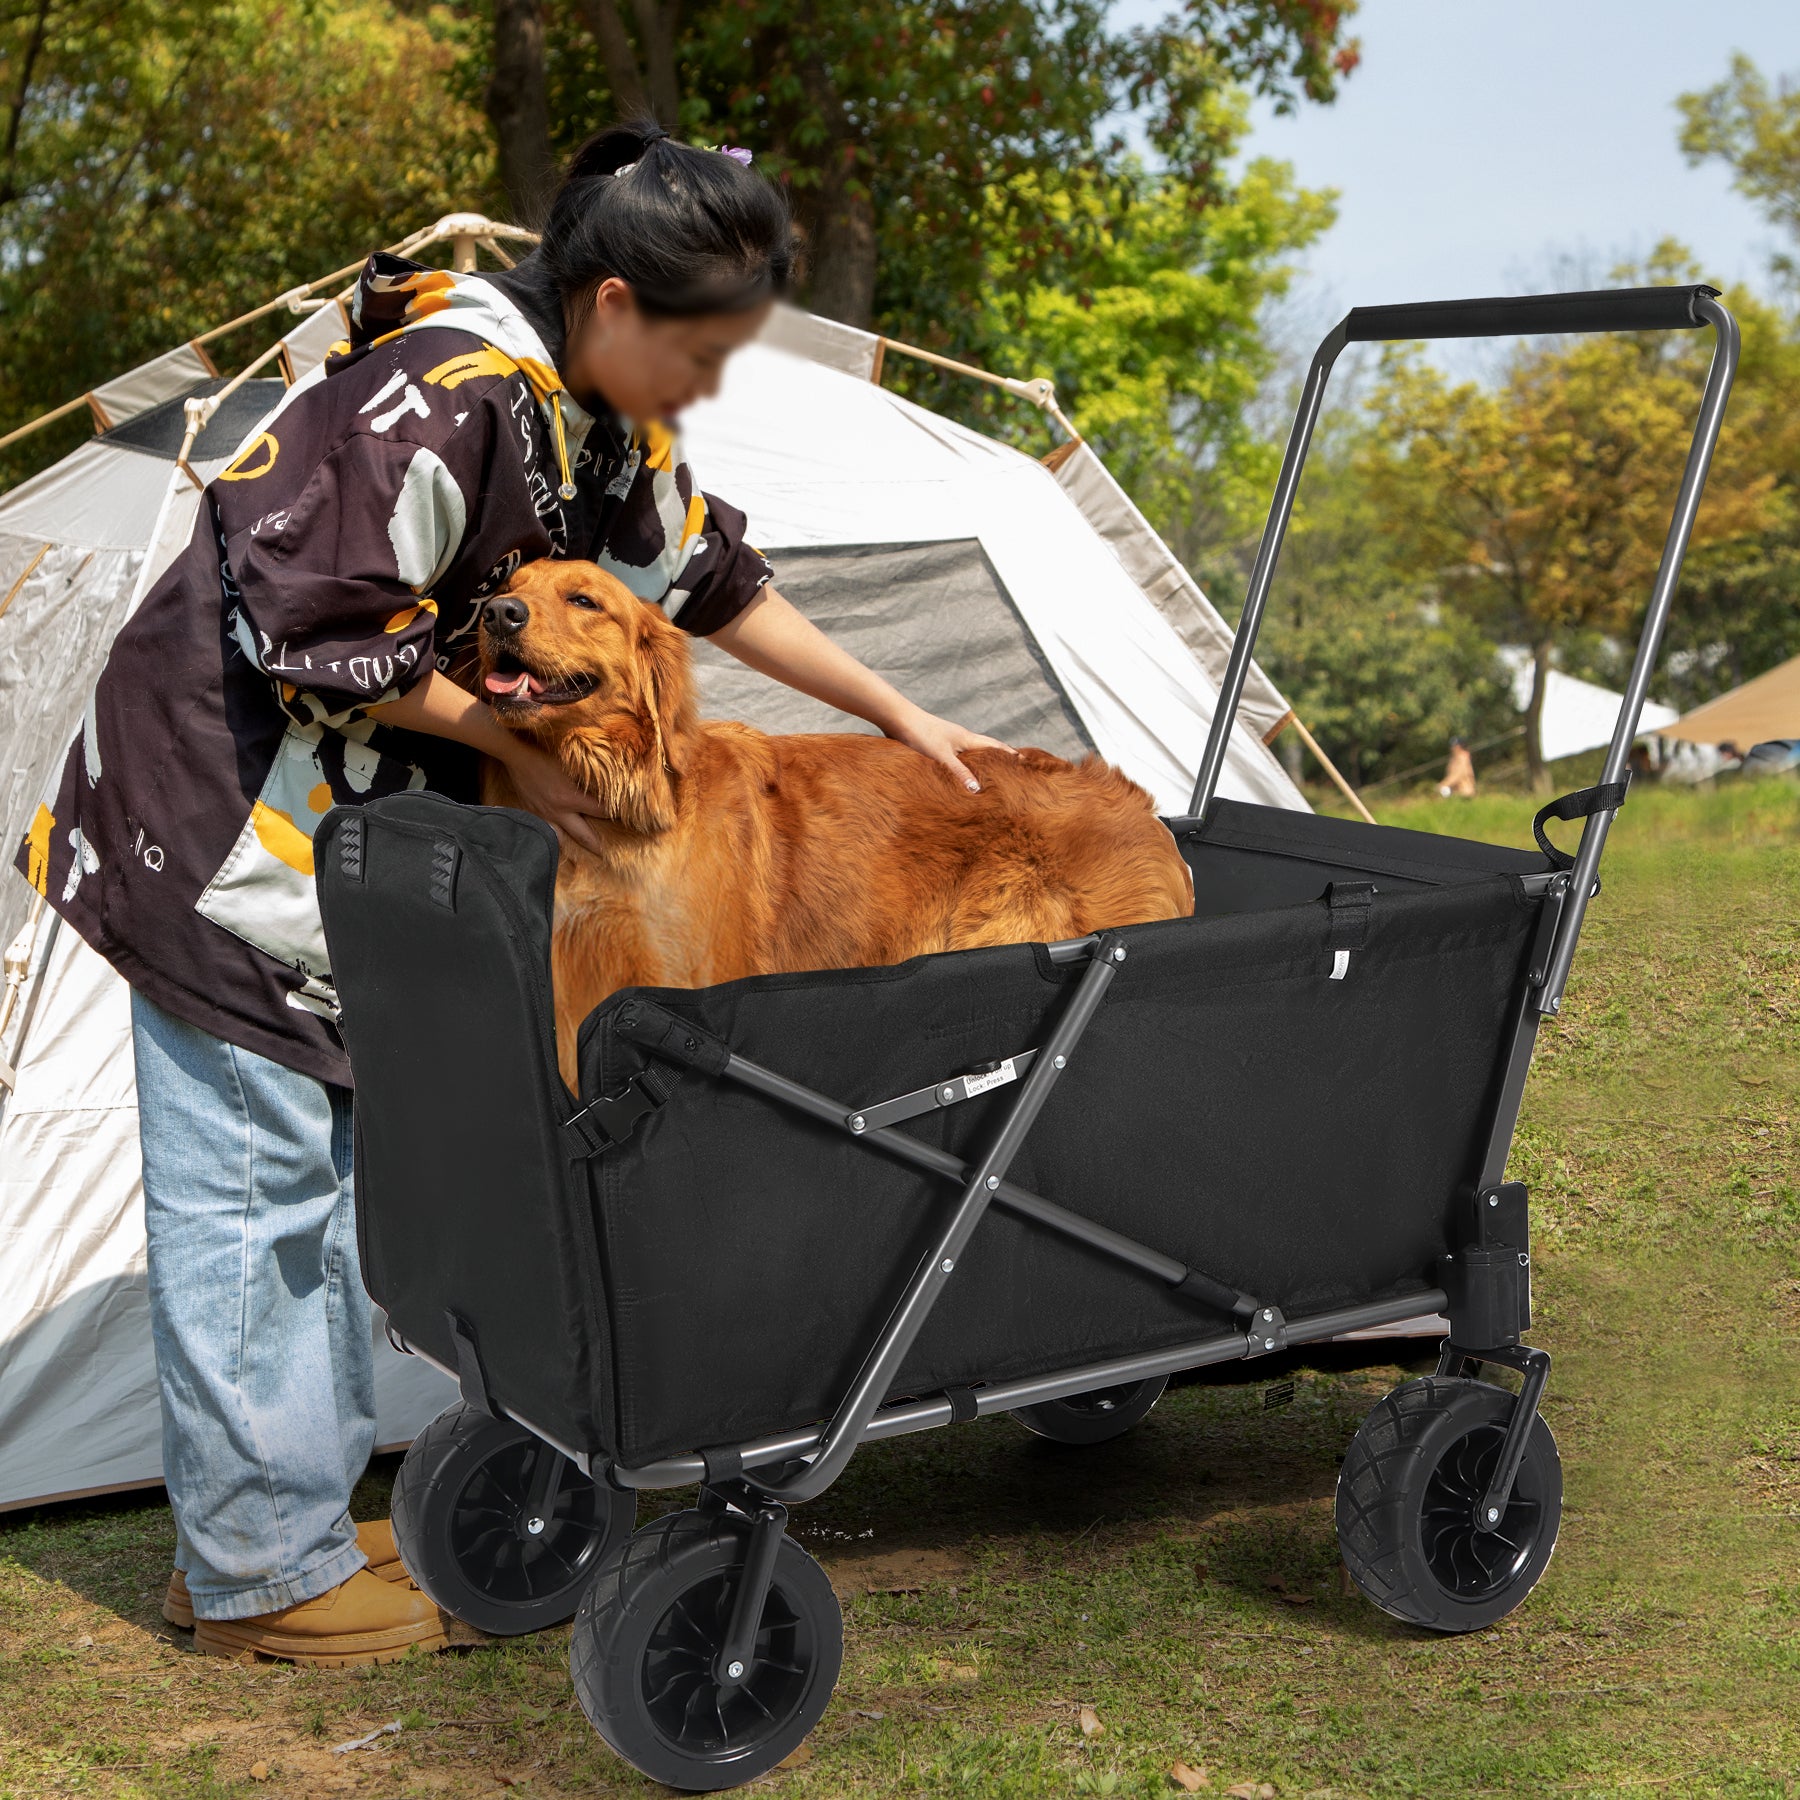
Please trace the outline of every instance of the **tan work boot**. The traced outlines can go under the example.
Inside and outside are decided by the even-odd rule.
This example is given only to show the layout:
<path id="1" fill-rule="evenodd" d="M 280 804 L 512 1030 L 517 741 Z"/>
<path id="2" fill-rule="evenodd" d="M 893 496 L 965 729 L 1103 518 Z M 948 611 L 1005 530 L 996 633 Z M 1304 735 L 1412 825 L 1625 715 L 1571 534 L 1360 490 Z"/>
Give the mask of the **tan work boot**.
<path id="1" fill-rule="evenodd" d="M 356 1527 L 358 1545 L 367 1560 L 368 1571 L 388 1582 L 405 1582 L 409 1579 L 395 1544 L 390 1520 L 360 1522 Z M 178 1569 L 173 1572 L 161 1609 L 162 1616 L 170 1624 L 185 1630 L 195 1629 L 195 1618 L 191 1598 L 183 1573 Z"/>
<path id="2" fill-rule="evenodd" d="M 239 1620 L 197 1620 L 194 1647 L 207 1654 L 242 1660 L 262 1656 L 310 1667 L 336 1668 L 393 1661 L 415 1647 L 422 1652 L 442 1649 L 447 1642 L 446 1622 L 434 1602 L 409 1584 L 384 1581 L 364 1569 L 321 1596 L 269 1613 Z"/>

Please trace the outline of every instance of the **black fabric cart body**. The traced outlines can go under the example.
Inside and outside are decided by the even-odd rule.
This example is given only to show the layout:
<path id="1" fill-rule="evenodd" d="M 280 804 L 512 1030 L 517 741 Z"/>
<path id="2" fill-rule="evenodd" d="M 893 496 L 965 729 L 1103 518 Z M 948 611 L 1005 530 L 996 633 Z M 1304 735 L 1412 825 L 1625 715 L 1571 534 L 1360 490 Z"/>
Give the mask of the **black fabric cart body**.
<path id="1" fill-rule="evenodd" d="M 358 1093 L 358 1208 L 364 1276 L 399 1342 L 454 1374 L 470 1407 L 521 1426 L 614 1494 L 700 1482 L 745 1543 L 715 1674 L 723 1693 L 743 1678 L 787 1503 L 813 1497 L 867 1439 L 1048 1403 L 1444 1309 L 1446 1380 L 1498 1361 L 1524 1373 L 1523 1393 L 1505 1400 L 1471 1502 L 1499 1522 L 1531 1448 L 1547 1358 L 1519 1344 L 1530 1318 L 1526 1196 L 1504 1170 L 1538 1021 L 1558 1008 L 1736 363 L 1736 327 L 1708 288 L 1356 310 L 1324 342 L 1309 374 L 1189 814 L 1168 822 L 1194 875 L 1196 915 L 1076 941 L 949 953 L 894 967 L 754 978 L 704 990 L 628 990 L 605 1001 L 581 1028 L 578 1098 L 557 1075 L 549 969 L 556 848 L 550 828 L 524 815 L 406 794 L 330 816 L 319 833 L 318 882 Z M 1528 852 L 1219 800 L 1214 791 L 1326 377 L 1347 341 L 1692 326 L 1713 326 L 1719 342 L 1639 649 L 1600 783 L 1547 813 L 1585 821 L 1578 850 Z M 607 1733 L 639 1765 L 685 1786 L 727 1786 L 767 1767 L 761 1751 L 726 1754 L 686 1764 Z"/>

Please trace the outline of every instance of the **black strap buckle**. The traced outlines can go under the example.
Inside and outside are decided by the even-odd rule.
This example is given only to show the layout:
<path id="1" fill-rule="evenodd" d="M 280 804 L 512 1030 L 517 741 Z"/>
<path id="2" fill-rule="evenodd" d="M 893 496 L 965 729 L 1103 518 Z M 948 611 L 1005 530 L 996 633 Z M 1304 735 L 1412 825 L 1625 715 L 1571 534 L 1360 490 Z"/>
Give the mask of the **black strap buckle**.
<path id="1" fill-rule="evenodd" d="M 628 1139 L 640 1118 L 660 1107 L 672 1092 L 673 1082 L 653 1065 L 631 1078 L 619 1094 L 597 1097 L 566 1121 L 566 1128 L 578 1142 L 580 1156 L 588 1159 Z"/>
<path id="2" fill-rule="evenodd" d="M 1571 793 L 1549 803 L 1538 812 L 1533 821 L 1534 835 L 1540 849 L 1556 870 L 1565 871 L 1573 867 L 1575 858 L 1554 844 L 1544 828 L 1549 820 L 1569 821 L 1587 818 L 1599 812 L 1617 810 L 1625 801 L 1631 778 L 1629 769 L 1622 780 L 1598 785 Z"/>

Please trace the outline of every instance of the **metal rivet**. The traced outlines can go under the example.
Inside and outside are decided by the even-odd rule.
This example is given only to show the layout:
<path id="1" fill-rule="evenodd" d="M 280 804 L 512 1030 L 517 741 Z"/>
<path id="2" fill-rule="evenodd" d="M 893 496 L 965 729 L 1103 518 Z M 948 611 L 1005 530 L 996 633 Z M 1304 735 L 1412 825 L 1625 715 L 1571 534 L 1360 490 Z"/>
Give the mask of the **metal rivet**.
<path id="1" fill-rule="evenodd" d="M 1498 1195 L 1490 1195 L 1488 1198 L 1488 1203 L 1490 1207 L 1497 1207 L 1498 1199 Z"/>
<path id="2" fill-rule="evenodd" d="M 1271 1321 L 1273 1317 L 1273 1311 L 1265 1308 L 1261 1314 L 1265 1321 Z"/>
<path id="3" fill-rule="evenodd" d="M 545 1528 L 545 1521 L 540 1517 L 531 1517 L 526 1522 L 526 1529 L 529 1534 L 535 1536 L 541 1534 Z"/>
<path id="4" fill-rule="evenodd" d="M 1058 1054 L 1053 1060 L 1053 1066 L 1057 1069 L 1063 1069 L 1066 1065 L 1066 1056 Z"/>
<path id="5" fill-rule="evenodd" d="M 853 1131 L 860 1132 L 864 1130 L 866 1125 L 866 1121 L 862 1115 L 854 1115 L 851 1120 L 851 1127 Z"/>
<path id="6" fill-rule="evenodd" d="M 996 1175 L 990 1175 L 986 1181 L 987 1188 L 991 1191 L 996 1190 L 1000 1184 L 1000 1178 Z"/>
<path id="7" fill-rule="evenodd" d="M 1117 946 L 1112 953 L 1112 959 L 1116 962 L 1122 962 L 1126 956 L 1126 949 L 1122 946 Z"/>
<path id="8" fill-rule="evenodd" d="M 946 1274 L 953 1271 L 954 1264 L 952 1259 L 945 1258 L 941 1264 L 942 1270 Z"/>
<path id="9" fill-rule="evenodd" d="M 940 1096 L 943 1101 L 950 1102 L 955 1099 L 955 1089 L 951 1086 L 945 1086 L 940 1091 Z"/>
<path id="10" fill-rule="evenodd" d="M 1264 1340 L 1264 1346 L 1265 1350 L 1273 1350 L 1275 1346 L 1275 1340 L 1271 1337 Z"/>
<path id="11" fill-rule="evenodd" d="M 1487 1518 L 1490 1523 L 1498 1520 L 1500 1515 L 1498 1509 L 1490 1507 L 1487 1511 Z"/>
<path id="12" fill-rule="evenodd" d="M 745 1665 L 740 1661 L 734 1661 L 727 1666 L 727 1675 L 734 1680 L 741 1679 L 745 1671 Z"/>

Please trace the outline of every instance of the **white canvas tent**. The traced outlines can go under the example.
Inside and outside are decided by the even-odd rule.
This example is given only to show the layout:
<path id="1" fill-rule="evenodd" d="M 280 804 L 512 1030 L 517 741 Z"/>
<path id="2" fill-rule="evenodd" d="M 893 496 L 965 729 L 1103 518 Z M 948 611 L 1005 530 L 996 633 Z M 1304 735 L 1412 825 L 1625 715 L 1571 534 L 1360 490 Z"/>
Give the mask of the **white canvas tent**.
<path id="1" fill-rule="evenodd" d="M 1550 762 L 1609 744 L 1623 699 L 1622 694 L 1551 668 L 1548 673 L 1540 726 L 1543 759 Z M 1512 674 L 1515 706 L 1523 713 L 1529 705 L 1532 686 L 1532 662 L 1529 650 L 1510 646 L 1499 653 Z M 1677 709 L 1646 699 L 1641 712 L 1639 736 L 1655 735 L 1677 719 Z"/>
<path id="2" fill-rule="evenodd" d="M 1085 445 L 1066 446 L 1053 468 L 900 399 L 879 385 L 879 339 L 789 313 L 732 363 L 723 393 L 686 422 L 694 461 L 707 484 L 743 507 L 790 597 L 923 701 L 986 728 L 1064 752 L 1092 746 L 1149 788 L 1164 811 L 1184 812 L 1229 646 L 1226 626 Z M 17 1003 L 0 1036 L 0 1115 L 0 1506 L 159 1480 L 159 1420 L 144 1293 L 141 1202 L 126 990 L 108 967 L 50 914 L 22 933 L 32 896 L 10 866 L 0 868 L 0 942 L 21 938 Z M 191 398 L 220 390 L 184 350 L 108 384 L 110 431 L 0 499 L 0 839 L 14 846 L 60 765 L 113 634 L 191 531 L 200 489 L 178 460 Z M 1262 739 L 1289 716 L 1280 694 L 1254 670 L 1220 789 L 1280 807 L 1305 804 Z M 703 652 L 705 709 L 788 730 L 818 723 L 807 702 Z M 381 1440 L 402 1443 L 447 1400 L 443 1377 L 377 1343 Z M 189 449 L 188 465 L 204 483 L 280 395 L 273 380 L 236 387 Z M 318 362 L 343 326 L 329 303 L 256 361 L 294 379 Z M 462 215 L 408 242 L 451 240 L 464 267 L 493 228 Z"/>

